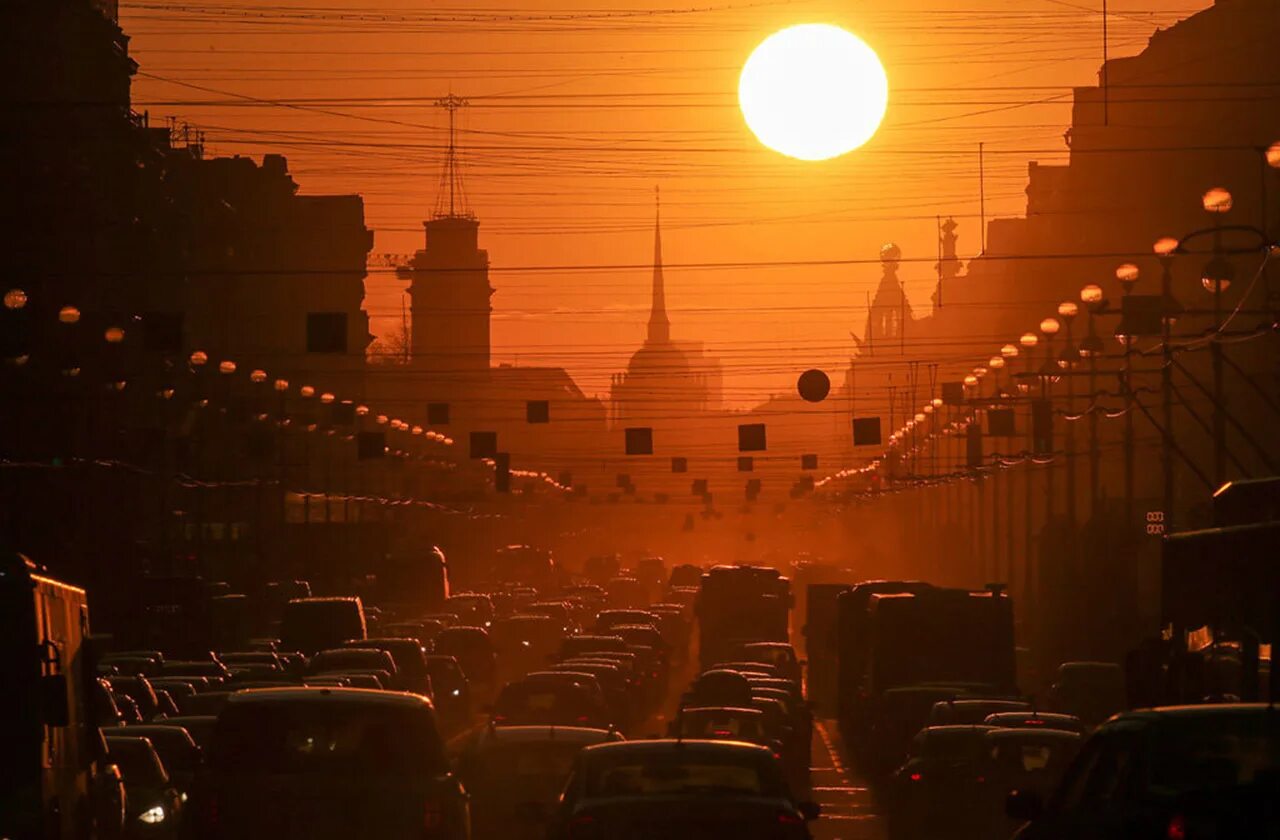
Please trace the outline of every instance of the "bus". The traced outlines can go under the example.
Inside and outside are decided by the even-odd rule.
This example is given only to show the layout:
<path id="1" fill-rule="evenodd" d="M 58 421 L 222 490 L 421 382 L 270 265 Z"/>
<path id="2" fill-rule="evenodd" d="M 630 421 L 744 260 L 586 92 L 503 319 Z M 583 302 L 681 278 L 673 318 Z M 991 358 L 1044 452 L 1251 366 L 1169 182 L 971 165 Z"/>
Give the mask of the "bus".
<path id="1" fill-rule="evenodd" d="M 89 644 L 89 618 L 85 590 L 43 575 L 36 565 L 19 553 L 5 552 L 0 560 L 0 717 L 0 837 L 22 840 L 108 836 L 120 831 L 121 812 L 117 810 L 114 828 L 107 823 L 105 750 L 90 707 L 90 687 L 96 677 Z"/>

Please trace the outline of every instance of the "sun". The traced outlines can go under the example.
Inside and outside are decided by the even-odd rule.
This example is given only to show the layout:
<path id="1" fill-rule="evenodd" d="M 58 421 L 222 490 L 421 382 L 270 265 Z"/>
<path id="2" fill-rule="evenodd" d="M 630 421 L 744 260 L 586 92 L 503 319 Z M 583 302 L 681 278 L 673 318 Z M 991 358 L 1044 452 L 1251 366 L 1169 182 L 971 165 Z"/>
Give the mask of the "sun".
<path id="1" fill-rule="evenodd" d="M 878 56 L 864 41 L 846 30 L 827 24 L 805 24 L 785 28 L 767 38 L 754 50 L 743 67 L 739 82 L 739 104 L 748 127 L 764 145 L 789 157 L 810 161 L 823 160 L 842 155 L 863 145 L 877 132 L 888 103 L 888 79 Z"/>

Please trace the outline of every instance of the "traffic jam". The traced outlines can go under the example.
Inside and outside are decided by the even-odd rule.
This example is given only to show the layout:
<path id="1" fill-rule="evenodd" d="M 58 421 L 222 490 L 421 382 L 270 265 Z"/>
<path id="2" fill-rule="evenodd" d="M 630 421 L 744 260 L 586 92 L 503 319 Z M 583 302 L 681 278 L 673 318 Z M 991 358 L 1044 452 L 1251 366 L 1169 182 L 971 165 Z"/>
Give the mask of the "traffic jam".
<path id="1" fill-rule="evenodd" d="M 515 545 L 499 551 L 469 588 L 452 587 L 444 554 L 434 549 L 410 569 L 339 592 L 300 580 L 273 581 L 248 593 L 198 578 L 154 578 L 136 587 L 137 605 L 116 627 L 91 624 L 85 591 L 48 576 L 31 559 L 11 554 L 0 572 L 7 665 L 0 837 L 221 838 L 396 838 L 608 840 L 619 838 L 1222 838 L 1276 836 L 1280 758 L 1280 715 L 1267 702 L 1240 702 L 1250 686 L 1269 688 L 1269 663 L 1242 656 L 1241 645 L 1221 640 L 1194 652 L 1137 651 L 1124 662 L 1062 662 L 1044 696 L 1021 692 L 1011 596 L 998 584 L 974 592 L 917 581 L 858 580 L 852 571 L 802 558 L 786 567 L 669 564 L 655 557 L 596 556 L 569 572 L 542 548 Z M 1173 682 L 1214 702 L 1164 703 Z"/>

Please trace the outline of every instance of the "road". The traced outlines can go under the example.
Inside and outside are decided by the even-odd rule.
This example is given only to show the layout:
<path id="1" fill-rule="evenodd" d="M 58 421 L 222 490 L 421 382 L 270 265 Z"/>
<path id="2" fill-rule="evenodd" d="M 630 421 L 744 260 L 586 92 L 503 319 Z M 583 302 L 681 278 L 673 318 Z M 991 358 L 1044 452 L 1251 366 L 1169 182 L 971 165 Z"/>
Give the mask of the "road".
<path id="1" fill-rule="evenodd" d="M 868 786 L 842 754 L 835 722 L 831 720 L 817 720 L 814 727 L 812 778 L 812 799 L 821 805 L 822 815 L 811 827 L 814 840 L 882 840 L 887 836 L 883 817 L 876 812 Z"/>

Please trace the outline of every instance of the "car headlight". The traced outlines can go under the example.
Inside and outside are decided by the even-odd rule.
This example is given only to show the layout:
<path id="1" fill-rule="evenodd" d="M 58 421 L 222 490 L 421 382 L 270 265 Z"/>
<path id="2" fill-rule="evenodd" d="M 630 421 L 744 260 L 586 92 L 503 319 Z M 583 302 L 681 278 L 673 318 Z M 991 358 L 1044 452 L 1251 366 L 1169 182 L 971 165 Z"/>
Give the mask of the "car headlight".
<path id="1" fill-rule="evenodd" d="M 453 697 L 458 697 L 462 694 L 461 693 L 460 689 L 455 689 L 451 692 Z"/>
<path id="2" fill-rule="evenodd" d="M 163 822 L 166 818 L 166 811 L 162 805 L 156 805 L 139 814 L 138 819 L 142 822 L 148 824 L 158 824 Z"/>

